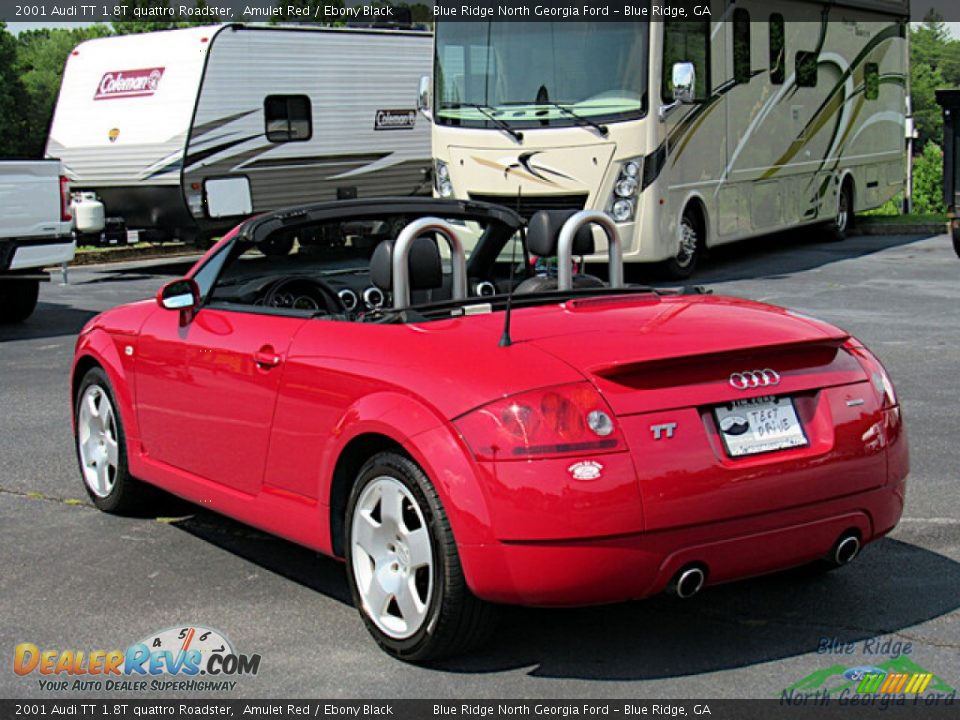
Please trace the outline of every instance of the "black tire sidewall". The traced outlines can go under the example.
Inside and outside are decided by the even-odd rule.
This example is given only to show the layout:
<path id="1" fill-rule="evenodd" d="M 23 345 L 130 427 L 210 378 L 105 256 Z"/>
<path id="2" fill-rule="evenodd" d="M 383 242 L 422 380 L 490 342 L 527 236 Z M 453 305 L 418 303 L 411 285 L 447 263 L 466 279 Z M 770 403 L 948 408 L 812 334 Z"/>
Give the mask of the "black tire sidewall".
<path id="1" fill-rule="evenodd" d="M 846 180 L 841 187 L 840 193 L 838 197 L 837 215 L 829 226 L 829 235 L 831 240 L 835 242 L 840 242 L 846 240 L 854 224 L 853 205 L 853 195 L 850 182 Z M 845 227 L 841 230 L 838 225 L 841 203 L 845 197 L 846 201 L 847 209 L 847 218 Z"/>
<path id="2" fill-rule="evenodd" d="M 124 507 L 125 496 L 129 494 L 131 481 L 129 477 L 124 425 L 111 383 L 104 370 L 99 367 L 93 367 L 85 374 L 78 387 L 74 400 L 74 419 L 75 425 L 74 446 L 83 486 L 95 506 L 108 513 L 120 512 Z M 83 476 L 83 463 L 79 447 L 79 421 L 80 401 L 87 389 L 94 385 L 100 387 L 111 404 L 117 430 L 118 460 L 114 486 L 106 497 L 98 497 L 88 486 Z"/>
<path id="3" fill-rule="evenodd" d="M 685 265 L 681 265 L 675 257 L 669 259 L 664 263 L 663 267 L 668 279 L 683 280 L 692 276 L 696 270 L 702 252 L 704 240 L 704 230 L 698 218 L 688 209 L 682 214 L 681 223 L 688 222 L 697 232 L 698 240 L 695 252 L 689 263 Z"/>
<path id="4" fill-rule="evenodd" d="M 419 656 L 428 654 L 434 630 L 438 625 L 438 618 L 443 609 L 447 570 L 444 564 L 445 553 L 440 545 L 453 539 L 440 536 L 446 535 L 438 526 L 438 513 L 444 513 L 434 490 L 421 469 L 406 457 L 395 453 L 387 452 L 376 455 L 361 468 L 348 500 L 344 529 L 345 535 L 345 554 L 348 582 L 353 600 L 361 615 L 365 624 L 380 646 L 391 654 L 403 659 L 416 660 Z M 401 640 L 391 638 L 381 631 L 364 610 L 353 569 L 352 537 L 352 524 L 356 506 L 364 490 L 373 480 L 385 476 L 389 476 L 401 482 L 411 493 L 418 504 L 427 525 L 434 562 L 431 593 L 428 615 L 422 626 L 411 637 Z"/>
<path id="5" fill-rule="evenodd" d="M 33 312 L 37 305 L 39 293 L 39 282 L 35 280 L 2 280 L 3 286 L 0 286 L 0 323 L 17 323 L 26 320 Z"/>

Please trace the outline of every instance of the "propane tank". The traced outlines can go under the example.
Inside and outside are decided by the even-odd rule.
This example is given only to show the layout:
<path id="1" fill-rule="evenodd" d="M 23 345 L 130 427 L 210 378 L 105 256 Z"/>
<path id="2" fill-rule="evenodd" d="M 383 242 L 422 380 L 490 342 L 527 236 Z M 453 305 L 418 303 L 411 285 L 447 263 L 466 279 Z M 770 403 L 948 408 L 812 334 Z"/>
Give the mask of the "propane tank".
<path id="1" fill-rule="evenodd" d="M 105 212 L 103 203 L 98 200 L 96 194 L 92 192 L 83 192 L 76 196 L 72 205 L 76 232 L 83 234 L 99 234 L 105 228 Z"/>

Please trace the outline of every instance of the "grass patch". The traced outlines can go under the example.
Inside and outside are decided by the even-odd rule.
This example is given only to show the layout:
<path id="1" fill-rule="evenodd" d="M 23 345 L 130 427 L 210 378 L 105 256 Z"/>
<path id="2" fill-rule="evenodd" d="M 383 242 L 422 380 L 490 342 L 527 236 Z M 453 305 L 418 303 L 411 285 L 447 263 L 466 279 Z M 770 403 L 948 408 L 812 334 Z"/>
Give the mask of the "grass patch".
<path id="1" fill-rule="evenodd" d="M 136 250 L 157 249 L 164 247 L 188 247 L 184 244 L 180 243 L 166 243 L 162 245 L 145 242 L 140 242 L 133 244 L 121 244 L 101 246 L 83 246 L 77 248 L 77 254 L 92 255 L 108 253 L 120 250 L 125 250 L 132 249 Z"/>
<path id="2" fill-rule="evenodd" d="M 910 225 L 917 224 L 945 224 L 948 217 L 944 214 L 933 213 L 929 214 L 887 215 L 865 213 L 857 216 L 857 221 L 870 224 Z"/>

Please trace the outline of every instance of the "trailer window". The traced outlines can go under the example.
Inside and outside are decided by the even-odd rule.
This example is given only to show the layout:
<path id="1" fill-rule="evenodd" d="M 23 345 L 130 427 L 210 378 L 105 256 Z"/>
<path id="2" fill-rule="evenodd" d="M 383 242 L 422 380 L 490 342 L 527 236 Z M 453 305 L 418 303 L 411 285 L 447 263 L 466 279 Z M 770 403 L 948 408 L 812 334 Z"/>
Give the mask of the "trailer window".
<path id="1" fill-rule="evenodd" d="M 817 72 L 818 56 L 817 52 L 802 51 L 798 51 L 795 58 L 796 68 L 796 83 L 798 87 L 816 87 L 818 71 Z"/>
<path id="2" fill-rule="evenodd" d="M 663 25 L 663 51 L 661 95 L 664 102 L 673 102 L 672 69 L 674 63 L 683 62 L 690 62 L 694 64 L 696 72 L 695 100 L 703 100 L 707 98 L 710 86 L 710 22 L 676 21 L 665 21 Z"/>
<path id="3" fill-rule="evenodd" d="M 864 94 L 866 100 L 877 100 L 879 97 L 879 65 L 876 63 L 866 63 L 864 67 Z"/>
<path id="4" fill-rule="evenodd" d="M 749 83 L 751 74 L 750 41 L 750 16 L 748 11 L 741 9 L 736 9 L 733 16 L 733 46 L 734 68 L 734 81 L 738 84 Z"/>
<path id="5" fill-rule="evenodd" d="M 273 95 L 266 97 L 264 104 L 265 132 L 268 140 L 272 142 L 308 141 L 312 135 L 312 119 L 310 99 L 304 95 Z"/>
<path id="6" fill-rule="evenodd" d="M 785 45 L 785 24 L 783 15 L 776 13 L 770 16 L 769 25 L 769 39 L 770 83 L 778 85 L 783 84 L 785 79 L 786 50 Z"/>

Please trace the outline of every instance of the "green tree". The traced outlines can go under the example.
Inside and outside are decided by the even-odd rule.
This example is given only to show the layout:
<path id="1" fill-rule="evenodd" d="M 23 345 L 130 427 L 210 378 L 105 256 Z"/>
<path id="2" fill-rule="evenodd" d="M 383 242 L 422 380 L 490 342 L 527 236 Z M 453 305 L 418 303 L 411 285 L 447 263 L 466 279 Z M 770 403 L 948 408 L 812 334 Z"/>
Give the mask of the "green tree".
<path id="1" fill-rule="evenodd" d="M 918 148 L 922 149 L 930 141 L 940 143 L 942 136 L 942 111 L 935 101 L 935 89 L 947 87 L 957 87 L 960 83 L 960 42 L 951 38 L 941 15 L 931 9 L 926 15 L 923 22 L 910 30 L 911 54 L 911 100 L 915 122 L 918 133 Z"/>
<path id="2" fill-rule="evenodd" d="M 921 149 L 929 142 L 941 142 L 943 127 L 942 110 L 935 100 L 935 90 L 946 86 L 940 70 L 922 63 L 912 66 L 911 91 L 912 108 L 915 125 L 918 135 L 917 148 Z"/>
<path id="3" fill-rule="evenodd" d="M 926 144 L 921 155 L 914 160 L 913 193 L 913 212 L 919 214 L 928 214 L 941 213 L 945 212 L 942 200 L 943 176 L 943 154 L 939 145 L 931 141 Z"/>
<path id="4" fill-rule="evenodd" d="M 6 23 L 0 21 L 0 157 L 21 156 L 37 156 L 30 141 L 30 131 L 24 110 L 28 102 L 28 97 L 16 65 L 17 46 L 15 37 L 6 30 Z"/>
<path id="5" fill-rule="evenodd" d="M 55 29 L 47 28 L 21 33 L 17 39 L 16 70 L 26 92 L 27 101 L 20 111 L 28 131 L 28 155 L 41 156 L 44 151 L 47 132 L 59 91 L 66 61 L 71 51 L 79 44 L 89 39 L 107 36 L 111 33 L 107 25 L 95 25 L 90 27 L 69 29 Z"/>

